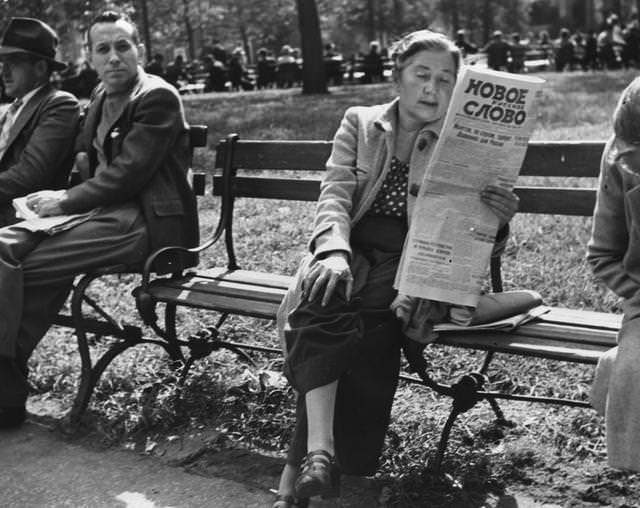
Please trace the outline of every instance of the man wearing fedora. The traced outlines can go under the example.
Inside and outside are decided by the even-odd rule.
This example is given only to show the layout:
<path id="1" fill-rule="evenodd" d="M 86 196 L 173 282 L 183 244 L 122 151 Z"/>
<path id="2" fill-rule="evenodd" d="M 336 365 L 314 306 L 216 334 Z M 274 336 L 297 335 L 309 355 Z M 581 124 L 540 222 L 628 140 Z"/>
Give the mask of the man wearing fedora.
<path id="1" fill-rule="evenodd" d="M 57 90 L 49 81 L 53 71 L 64 69 L 66 65 L 56 59 L 57 36 L 51 27 L 39 20 L 30 18 L 13 18 L 4 32 L 0 46 L 1 75 L 7 95 L 15 100 L 0 118 L 0 227 L 17 222 L 12 204 L 13 199 L 45 188 L 59 188 L 65 185 L 71 165 L 79 115 L 78 100 L 71 94 Z"/>
<path id="2" fill-rule="evenodd" d="M 28 390 L 27 362 L 32 352 L 53 322 L 69 293 L 75 276 L 98 267 L 123 264 L 141 266 L 151 251 L 170 245 L 193 247 L 199 242 L 196 201 L 187 179 L 191 153 L 188 129 L 180 97 L 175 89 L 160 77 L 146 74 L 140 65 L 143 59 L 143 50 L 136 27 L 126 15 L 108 11 L 97 16 L 90 25 L 87 35 L 87 46 L 91 61 L 101 80 L 92 95 L 76 145 L 76 168 L 81 181 L 68 189 L 38 191 L 27 196 L 27 206 L 41 216 L 93 212 L 89 219 L 71 228 L 53 235 L 27 230 L 29 224 L 17 224 L 0 229 L 0 428 L 16 427 L 24 421 Z M 192 255 L 162 258 L 153 268 L 160 273 L 169 273 L 195 263 L 198 258 Z"/>

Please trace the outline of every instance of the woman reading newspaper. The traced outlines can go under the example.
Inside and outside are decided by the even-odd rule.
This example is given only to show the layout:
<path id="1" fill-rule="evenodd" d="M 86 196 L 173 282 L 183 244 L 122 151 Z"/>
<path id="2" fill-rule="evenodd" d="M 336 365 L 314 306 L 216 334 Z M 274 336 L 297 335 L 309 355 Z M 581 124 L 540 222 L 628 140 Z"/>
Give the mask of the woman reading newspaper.
<path id="1" fill-rule="evenodd" d="M 623 323 L 618 335 L 617 346 L 605 354 L 599 361 L 591 394 L 591 403 L 601 414 L 605 414 L 608 462 L 611 467 L 640 471 L 640 234 L 640 78 L 635 78 L 622 93 L 613 115 L 613 135 L 607 143 L 601 162 L 601 170 L 591 238 L 588 245 L 588 260 L 595 276 L 617 295 L 623 298 L 622 308 L 624 313 Z"/>
<path id="2" fill-rule="evenodd" d="M 443 319 L 448 310 L 446 304 L 431 302 L 420 304 L 421 314 L 417 320 L 414 311 L 417 301 L 397 295 L 393 284 L 417 191 L 447 110 L 460 66 L 460 52 L 451 40 L 440 34 L 425 30 L 411 33 L 395 44 L 391 52 L 398 98 L 387 104 L 348 108 L 336 134 L 318 202 L 309 254 L 303 259 L 294 284 L 282 305 L 279 322 L 286 346 L 285 375 L 298 393 L 297 421 L 274 508 L 306 506 L 311 496 L 334 497 L 339 494 L 339 473 L 367 476 L 375 473 L 388 424 L 399 372 L 401 338 L 410 318 L 428 335 L 429 324 Z M 499 240 L 503 243 L 507 225 L 517 209 L 518 199 L 513 192 L 491 185 L 482 190 L 482 198 L 500 220 Z"/>

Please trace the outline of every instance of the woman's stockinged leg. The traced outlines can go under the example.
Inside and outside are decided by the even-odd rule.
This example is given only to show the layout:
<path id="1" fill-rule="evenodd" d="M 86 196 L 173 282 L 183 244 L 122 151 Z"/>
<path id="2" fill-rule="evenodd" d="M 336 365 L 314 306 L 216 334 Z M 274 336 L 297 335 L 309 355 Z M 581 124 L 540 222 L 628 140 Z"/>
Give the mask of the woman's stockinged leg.
<path id="1" fill-rule="evenodd" d="M 307 446 L 307 451 L 324 450 L 333 455 L 335 454 L 334 434 L 333 431 L 335 414 L 336 392 L 337 394 L 338 380 L 311 390 L 305 394 L 305 398 L 307 411 L 308 431 Z"/>

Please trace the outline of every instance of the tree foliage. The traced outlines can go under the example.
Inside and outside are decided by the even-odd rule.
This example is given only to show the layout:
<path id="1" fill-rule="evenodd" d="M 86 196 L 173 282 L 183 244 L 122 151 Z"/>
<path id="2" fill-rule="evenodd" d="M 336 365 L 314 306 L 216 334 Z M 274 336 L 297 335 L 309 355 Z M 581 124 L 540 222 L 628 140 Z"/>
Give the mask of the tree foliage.
<path id="1" fill-rule="evenodd" d="M 102 9 L 115 7 L 127 10 L 139 25 L 143 34 L 147 33 L 150 50 L 171 58 L 176 48 L 183 47 L 189 56 L 198 57 L 207 52 L 216 44 L 223 44 L 228 50 L 241 45 L 250 57 L 262 46 L 276 53 L 285 43 L 298 48 L 302 45 L 299 31 L 298 2 L 293 0 L 146 0 L 147 16 L 143 17 L 142 0 L 0 0 L 0 14 L 5 20 L 12 16 L 21 15 L 38 17 L 48 22 L 58 30 L 62 38 L 77 38 L 93 15 Z M 553 16 L 554 2 L 547 0 L 315 0 L 322 42 L 332 41 L 346 56 L 366 49 L 370 40 L 379 40 L 384 46 L 411 30 L 426 28 L 442 31 L 451 35 L 459 28 L 467 29 L 470 39 L 479 44 L 484 43 L 493 30 L 500 29 L 507 33 L 527 30 L 530 24 L 549 23 Z"/>

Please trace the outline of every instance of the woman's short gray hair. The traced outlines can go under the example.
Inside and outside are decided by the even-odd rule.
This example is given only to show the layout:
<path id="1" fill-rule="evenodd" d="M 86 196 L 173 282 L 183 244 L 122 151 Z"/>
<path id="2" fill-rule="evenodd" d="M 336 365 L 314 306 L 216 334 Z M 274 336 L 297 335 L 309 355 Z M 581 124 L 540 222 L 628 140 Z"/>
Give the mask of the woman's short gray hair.
<path id="1" fill-rule="evenodd" d="M 460 63 L 462 59 L 459 48 L 446 35 L 428 30 L 417 30 L 406 35 L 401 39 L 393 44 L 390 49 L 389 55 L 393 63 L 393 71 L 396 76 L 403 67 L 406 61 L 420 51 L 445 51 L 451 55 L 455 67 L 456 75 L 460 67 Z"/>
<path id="2" fill-rule="evenodd" d="M 619 99 L 613 114 L 613 124 L 614 132 L 617 137 L 630 144 L 636 144 L 640 145 L 640 77 L 633 80 L 624 90 Z"/>
<path id="3" fill-rule="evenodd" d="M 403 68 L 406 61 L 418 52 L 426 50 L 441 51 L 449 52 L 454 62 L 456 75 L 461 63 L 461 54 L 459 48 L 447 37 L 440 33 L 425 29 L 409 33 L 393 44 L 390 49 L 390 57 L 393 63 L 393 67 L 394 75 L 397 76 L 399 71 Z"/>

